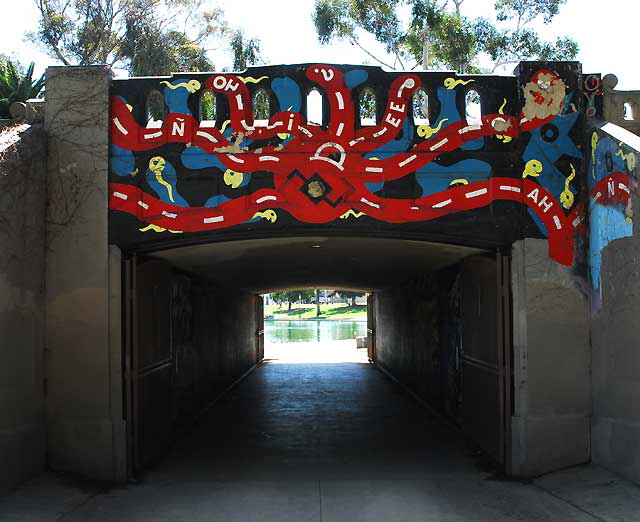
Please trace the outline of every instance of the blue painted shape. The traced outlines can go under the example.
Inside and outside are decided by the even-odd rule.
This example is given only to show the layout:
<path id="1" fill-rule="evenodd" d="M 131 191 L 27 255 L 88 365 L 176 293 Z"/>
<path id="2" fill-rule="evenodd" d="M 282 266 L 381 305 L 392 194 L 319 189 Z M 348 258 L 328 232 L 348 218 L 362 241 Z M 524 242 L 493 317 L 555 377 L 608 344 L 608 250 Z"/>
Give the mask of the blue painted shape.
<path id="1" fill-rule="evenodd" d="M 199 147 L 193 146 L 192 147 L 188 147 L 182 152 L 181 159 L 183 165 L 189 169 L 195 170 L 213 167 L 217 168 L 224 172 L 229 168 L 226 166 L 219 160 L 217 155 L 208 153 Z M 243 187 L 249 184 L 252 178 L 251 173 L 243 173 L 243 180 L 238 188 Z"/>
<path id="2" fill-rule="evenodd" d="M 447 117 L 447 121 L 443 123 L 442 128 L 446 128 L 450 125 L 463 119 L 458 110 L 456 102 L 456 93 L 455 89 L 447 89 L 443 87 L 437 88 L 437 96 L 440 103 L 440 111 L 438 116 L 435 121 L 438 122 Z M 481 149 L 484 145 L 484 138 L 478 138 L 478 139 L 466 142 L 459 148 L 462 150 L 476 150 Z"/>
<path id="3" fill-rule="evenodd" d="M 224 172 L 227 168 L 218 158 L 216 154 L 210 154 L 204 150 L 196 146 L 186 147 L 182 153 L 181 158 L 182 163 L 186 168 L 194 170 L 207 168 L 210 167 L 216 167 Z"/>
<path id="4" fill-rule="evenodd" d="M 535 180 L 546 189 L 559 201 L 561 192 L 564 190 L 566 177 L 569 173 L 565 175 L 556 168 L 555 163 L 564 155 L 570 156 L 581 159 L 582 155 L 570 138 L 569 133 L 579 115 L 578 111 L 567 114 L 559 114 L 551 120 L 548 124 L 530 131 L 531 138 L 523 154 L 524 164 L 533 159 L 540 161 L 542 165 L 542 172 Z M 547 237 L 548 233 L 544 224 L 532 209 L 528 209 L 531 217 L 536 223 L 543 234 Z M 542 136 L 542 132 L 548 132 L 551 125 L 557 129 L 557 137 L 550 141 Z"/>
<path id="5" fill-rule="evenodd" d="M 188 98 L 191 93 L 184 87 L 180 87 L 176 89 L 172 89 L 167 86 L 165 86 L 163 91 L 165 104 L 169 107 L 169 112 L 190 115 L 192 115 L 187 105 Z M 174 86 L 187 81 L 183 79 L 175 80 L 169 83 Z"/>
<path id="6" fill-rule="evenodd" d="M 356 87 L 365 82 L 368 78 L 368 74 L 365 70 L 359 69 L 355 69 L 345 73 L 344 77 L 345 83 L 348 87 L 352 89 Z"/>
<path id="7" fill-rule="evenodd" d="M 230 200 L 231 199 L 222 194 L 217 194 L 206 201 L 204 205 L 206 207 L 215 207 L 222 203 L 223 203 Z"/>
<path id="8" fill-rule="evenodd" d="M 415 130 L 409 121 L 409 117 L 405 121 L 402 131 L 399 137 L 395 139 L 383 144 L 379 147 L 368 153 L 364 154 L 364 158 L 369 159 L 374 158 L 385 159 L 408 150 L 413 139 Z M 382 189 L 384 185 L 384 182 L 368 182 L 364 184 L 368 190 L 372 192 L 376 192 Z"/>
<path id="9" fill-rule="evenodd" d="M 621 149 L 618 142 L 606 136 L 601 136 L 597 144 L 595 154 L 595 169 L 592 161 L 590 161 L 589 180 L 589 188 L 591 189 L 597 183 L 607 176 L 612 172 L 627 172 L 626 163 L 622 157 L 616 154 Z M 607 170 L 606 158 L 609 154 L 612 160 L 611 171 Z"/>
<path id="10" fill-rule="evenodd" d="M 176 172 L 173 166 L 166 160 L 162 175 L 162 179 L 171 186 L 172 190 L 173 201 L 170 199 L 167 187 L 162 184 L 158 181 L 154 172 L 149 169 L 145 172 L 145 177 L 149 185 L 156 194 L 159 199 L 164 202 L 169 204 L 186 207 L 190 206 L 186 200 L 178 193 L 176 185 L 177 181 Z"/>
<path id="11" fill-rule="evenodd" d="M 280 111 L 290 110 L 294 112 L 300 112 L 302 104 L 301 91 L 297 83 L 292 79 L 288 77 L 284 77 L 282 78 L 274 78 L 271 83 L 271 87 L 277 97 L 280 108 Z"/>
<path id="12" fill-rule="evenodd" d="M 397 138 L 383 144 L 369 153 L 364 154 L 364 158 L 368 159 L 373 158 L 383 159 L 391 157 L 399 153 L 406 152 L 409 148 L 414 137 L 415 130 L 408 117 L 406 119 L 402 131 Z"/>
<path id="13" fill-rule="evenodd" d="M 432 162 L 416 171 L 416 179 L 422 190 L 422 196 L 428 196 L 444 190 L 448 189 L 452 181 L 458 179 L 466 179 L 469 183 L 486 180 L 491 176 L 492 169 L 490 164 L 480 160 L 470 159 L 460 161 L 453 165 L 445 167 L 436 163 Z"/>
<path id="14" fill-rule="evenodd" d="M 122 177 L 130 175 L 135 166 L 135 159 L 132 151 L 124 149 L 115 145 L 111 145 L 110 150 L 111 148 L 110 167 L 112 172 L 118 176 Z"/>
<path id="15" fill-rule="evenodd" d="M 369 182 L 365 183 L 366 188 L 371 192 L 374 193 L 382 189 L 384 185 L 384 182 Z"/>
<path id="16" fill-rule="evenodd" d="M 589 238 L 589 259 L 591 271 L 591 278 L 592 284 L 595 289 L 599 288 L 599 280 L 601 268 L 601 259 L 603 249 L 613 240 L 626 237 L 631 237 L 633 233 L 633 224 L 626 221 L 622 205 L 606 206 L 591 201 L 589 223 L 590 227 Z"/>

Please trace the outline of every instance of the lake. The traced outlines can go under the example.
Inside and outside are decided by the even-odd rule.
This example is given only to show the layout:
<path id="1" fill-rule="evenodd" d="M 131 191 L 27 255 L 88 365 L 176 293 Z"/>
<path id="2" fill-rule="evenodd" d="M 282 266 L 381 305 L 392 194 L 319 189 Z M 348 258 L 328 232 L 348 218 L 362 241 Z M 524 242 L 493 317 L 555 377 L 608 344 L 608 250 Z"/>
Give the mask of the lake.
<path id="1" fill-rule="evenodd" d="M 265 343 L 313 342 L 319 342 L 350 339 L 354 339 L 358 336 L 366 336 L 367 332 L 367 325 L 366 321 L 339 321 L 317 320 L 265 320 Z"/>

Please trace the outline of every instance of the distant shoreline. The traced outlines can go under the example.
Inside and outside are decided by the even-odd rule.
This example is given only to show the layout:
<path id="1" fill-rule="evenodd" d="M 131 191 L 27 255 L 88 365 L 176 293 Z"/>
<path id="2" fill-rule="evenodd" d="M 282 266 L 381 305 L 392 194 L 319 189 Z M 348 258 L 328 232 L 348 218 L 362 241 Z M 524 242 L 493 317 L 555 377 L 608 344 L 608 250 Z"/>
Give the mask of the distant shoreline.
<path id="1" fill-rule="evenodd" d="M 339 322 L 356 322 L 367 323 L 367 319 L 342 319 L 320 318 L 288 318 L 282 319 L 268 318 L 270 319 L 265 318 L 264 320 L 265 322 L 288 321 L 316 321 Z"/>

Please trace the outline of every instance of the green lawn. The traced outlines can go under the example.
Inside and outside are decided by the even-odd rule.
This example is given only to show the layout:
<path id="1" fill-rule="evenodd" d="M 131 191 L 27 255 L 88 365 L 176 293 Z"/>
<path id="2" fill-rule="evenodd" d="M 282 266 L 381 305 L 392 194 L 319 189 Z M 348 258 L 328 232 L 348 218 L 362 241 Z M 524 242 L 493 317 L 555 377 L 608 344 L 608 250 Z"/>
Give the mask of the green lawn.
<path id="1" fill-rule="evenodd" d="M 311 319 L 348 320 L 359 320 L 366 321 L 367 317 L 367 309 L 366 305 L 360 305 L 352 306 L 340 303 L 334 304 L 321 304 L 321 315 L 316 318 L 316 308 L 315 304 L 293 304 L 290 312 L 287 303 L 281 306 L 275 305 L 266 305 L 264 310 L 265 316 L 273 315 L 273 319 Z"/>

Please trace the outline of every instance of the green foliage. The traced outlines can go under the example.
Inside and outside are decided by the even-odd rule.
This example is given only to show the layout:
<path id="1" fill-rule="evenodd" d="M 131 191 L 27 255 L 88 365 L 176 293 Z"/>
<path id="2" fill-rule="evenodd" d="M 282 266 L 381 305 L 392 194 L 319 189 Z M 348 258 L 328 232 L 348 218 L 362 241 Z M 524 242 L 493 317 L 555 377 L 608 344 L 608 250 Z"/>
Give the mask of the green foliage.
<path id="1" fill-rule="evenodd" d="M 9 58 L 5 61 L 0 61 L 0 118 L 10 118 L 9 108 L 13 102 L 24 102 L 29 99 L 38 97 L 44 87 L 45 80 L 44 75 L 38 79 L 34 81 L 33 74 L 35 65 L 32 61 L 24 73 L 22 67 L 18 64 L 14 64 Z"/>
<path id="2" fill-rule="evenodd" d="M 380 64 L 393 68 L 405 68 L 404 63 L 408 60 L 425 68 L 446 68 L 465 73 L 480 72 L 476 58 L 481 54 L 489 55 L 494 64 L 493 70 L 499 66 L 527 59 L 556 60 L 574 59 L 578 51 L 577 43 L 568 37 L 562 37 L 553 42 L 544 42 L 539 34 L 525 26 L 540 17 L 547 24 L 555 17 L 566 0 L 495 0 L 496 20 L 510 24 L 510 29 L 501 28 L 484 18 L 472 19 L 461 15 L 461 7 L 465 0 L 453 0 L 454 10 L 449 9 L 447 0 L 316 0 L 312 17 L 321 44 L 326 44 L 335 39 L 345 39 L 358 46 L 369 56 Z M 363 48 L 358 40 L 358 31 L 369 32 L 382 44 L 394 60 L 384 60 Z M 403 5 L 411 7 L 410 19 L 404 24 L 399 14 Z"/>
<path id="3" fill-rule="evenodd" d="M 274 301 L 280 305 L 287 303 L 289 304 L 289 309 L 291 309 L 291 304 L 295 302 L 306 302 L 304 303 L 312 302 L 315 298 L 315 290 L 292 290 L 290 291 L 276 292 L 271 294 Z"/>
<path id="4" fill-rule="evenodd" d="M 260 62 L 260 42 L 257 38 L 246 39 L 243 32 L 240 30 L 235 30 L 231 36 L 230 45 L 233 55 L 233 69 L 236 71 L 240 71 L 246 69 L 248 65 Z"/>
<path id="5" fill-rule="evenodd" d="M 232 30 L 225 21 L 223 11 L 217 8 L 206 10 L 202 9 L 203 0 L 34 0 L 40 12 L 38 30 L 28 36 L 32 41 L 38 44 L 53 57 L 66 65 L 106 64 L 125 68 L 133 75 L 162 75 L 178 71 L 202 71 L 214 69 L 206 54 L 206 49 L 221 41 L 225 42 L 233 56 L 234 63 L 251 64 L 260 62 L 260 45 L 258 39 L 246 39 L 240 31 Z"/>
<path id="6" fill-rule="evenodd" d="M 356 298 L 364 295 L 364 293 L 355 291 L 348 291 L 340 290 L 337 292 L 342 298 L 351 299 L 351 306 L 356 306 Z"/>

